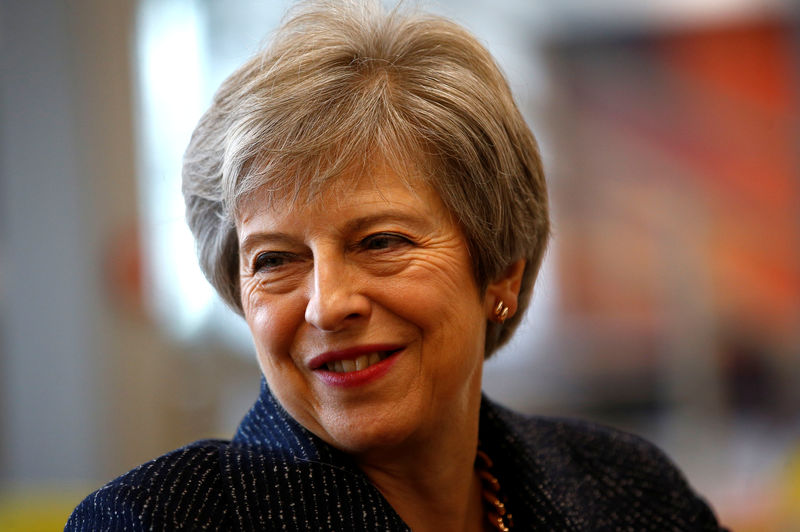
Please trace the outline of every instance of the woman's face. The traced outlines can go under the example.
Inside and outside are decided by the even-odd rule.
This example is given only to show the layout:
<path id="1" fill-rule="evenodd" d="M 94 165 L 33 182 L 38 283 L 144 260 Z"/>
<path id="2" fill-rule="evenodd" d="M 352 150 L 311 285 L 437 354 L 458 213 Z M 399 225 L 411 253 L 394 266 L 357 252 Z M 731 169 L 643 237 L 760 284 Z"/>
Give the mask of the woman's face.
<path id="1" fill-rule="evenodd" d="M 486 320 L 496 302 L 491 289 L 481 296 L 472 273 L 466 241 L 435 192 L 420 183 L 411 189 L 389 169 L 379 168 L 368 177 L 344 177 L 310 203 L 273 201 L 269 206 L 255 194 L 243 206 L 237 228 L 240 245 L 241 296 L 244 314 L 254 339 L 260 366 L 275 397 L 298 422 L 335 447 L 353 453 L 402 445 L 447 428 L 448 424 L 463 422 L 463 416 L 478 413 Z"/>

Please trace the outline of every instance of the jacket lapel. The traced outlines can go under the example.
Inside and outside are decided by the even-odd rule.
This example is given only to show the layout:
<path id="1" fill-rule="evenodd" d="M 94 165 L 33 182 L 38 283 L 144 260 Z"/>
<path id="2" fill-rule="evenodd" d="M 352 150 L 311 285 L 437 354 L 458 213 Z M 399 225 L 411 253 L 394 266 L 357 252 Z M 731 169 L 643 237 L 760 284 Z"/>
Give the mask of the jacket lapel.
<path id="1" fill-rule="evenodd" d="M 405 531 L 409 529 L 379 492 L 347 456 L 321 441 L 289 416 L 273 397 L 262 378 L 261 393 L 258 400 L 243 420 L 230 447 L 224 450 L 221 458 L 223 473 L 230 487 L 231 509 L 236 514 L 234 518 L 243 530 L 392 530 Z"/>
<path id="2" fill-rule="evenodd" d="M 539 530 L 543 531 L 562 530 L 566 531 L 576 529 L 565 518 L 553 498 L 555 491 L 548 484 L 547 475 L 543 474 L 541 457 L 536 454 L 543 446 L 537 445 L 529 432 L 533 424 L 525 417 L 497 405 L 484 396 L 481 404 L 480 435 L 481 446 L 494 462 L 494 471 L 500 483 L 501 493 L 508 498 L 508 508 L 517 526 L 523 525 L 525 530 Z"/>

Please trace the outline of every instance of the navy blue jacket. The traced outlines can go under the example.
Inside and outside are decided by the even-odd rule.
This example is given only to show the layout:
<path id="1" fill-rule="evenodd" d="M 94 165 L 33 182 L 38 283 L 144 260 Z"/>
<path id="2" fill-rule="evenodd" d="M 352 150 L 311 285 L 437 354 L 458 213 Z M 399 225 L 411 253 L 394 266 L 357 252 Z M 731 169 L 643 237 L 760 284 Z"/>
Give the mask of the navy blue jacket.
<path id="1" fill-rule="evenodd" d="M 279 405 L 263 382 L 260 398 L 245 417 L 232 441 L 204 440 L 170 452 L 123 475 L 87 497 L 72 513 L 64 530 L 278 530 L 291 531 L 410 530 L 349 457 L 326 444 L 297 423 Z M 575 531 L 629 530 L 688 531 L 720 531 L 712 511 L 689 487 L 680 473 L 658 449 L 636 436 L 578 421 L 523 417 L 484 399 L 481 406 L 480 437 L 483 449 L 491 456 L 517 530 Z"/>

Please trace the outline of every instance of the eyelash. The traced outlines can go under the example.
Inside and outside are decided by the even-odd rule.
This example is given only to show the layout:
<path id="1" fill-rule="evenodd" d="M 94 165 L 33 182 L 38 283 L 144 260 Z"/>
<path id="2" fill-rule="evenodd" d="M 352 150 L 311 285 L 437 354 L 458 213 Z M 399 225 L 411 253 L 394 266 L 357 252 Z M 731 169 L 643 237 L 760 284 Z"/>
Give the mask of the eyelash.
<path id="1" fill-rule="evenodd" d="M 253 264 L 253 272 L 256 272 L 264 270 L 270 270 L 278 267 L 284 264 L 290 258 L 287 253 L 277 252 L 265 252 L 257 254 Z M 271 259 L 281 260 L 280 264 L 267 265 L 266 262 Z"/>
<path id="2" fill-rule="evenodd" d="M 383 232 L 370 235 L 360 241 L 360 246 L 368 250 L 376 250 L 378 251 L 386 249 L 395 245 L 407 245 L 412 243 L 412 241 L 406 237 L 400 234 Z M 388 245 L 377 247 L 369 247 L 374 243 L 384 241 Z"/>
<path id="3" fill-rule="evenodd" d="M 413 243 L 410 239 L 400 234 L 383 232 L 372 234 L 364 238 L 358 243 L 358 247 L 368 251 L 382 251 L 397 246 L 409 245 Z M 283 252 L 274 252 L 264 252 L 257 254 L 253 263 L 252 268 L 253 273 L 264 271 L 270 271 L 280 267 L 292 259 L 292 254 Z M 279 263 L 268 264 L 267 261 L 279 261 Z"/>

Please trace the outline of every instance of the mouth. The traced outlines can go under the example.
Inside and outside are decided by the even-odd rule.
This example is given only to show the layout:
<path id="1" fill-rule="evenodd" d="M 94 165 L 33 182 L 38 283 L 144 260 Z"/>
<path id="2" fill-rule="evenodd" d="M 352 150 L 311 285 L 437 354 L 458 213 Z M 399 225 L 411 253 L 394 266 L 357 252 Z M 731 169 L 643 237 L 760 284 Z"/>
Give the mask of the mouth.
<path id="1" fill-rule="evenodd" d="M 371 344 L 335 351 L 329 351 L 315 357 L 310 361 L 309 366 L 323 383 L 339 389 L 350 388 L 358 388 L 380 380 L 390 371 L 397 361 L 406 347 L 405 345 L 389 344 Z"/>
<path id="2" fill-rule="evenodd" d="M 402 350 L 404 346 L 385 345 L 366 345 L 340 350 L 326 352 L 313 358 L 309 364 L 310 369 L 327 371 L 334 373 L 351 373 L 365 370 L 382 362 Z"/>
<path id="3" fill-rule="evenodd" d="M 347 373 L 366 369 L 386 359 L 399 350 L 392 350 L 390 351 L 376 351 L 366 354 L 361 355 L 356 358 L 350 359 L 344 359 L 327 362 L 322 366 L 329 371 L 337 373 Z"/>

